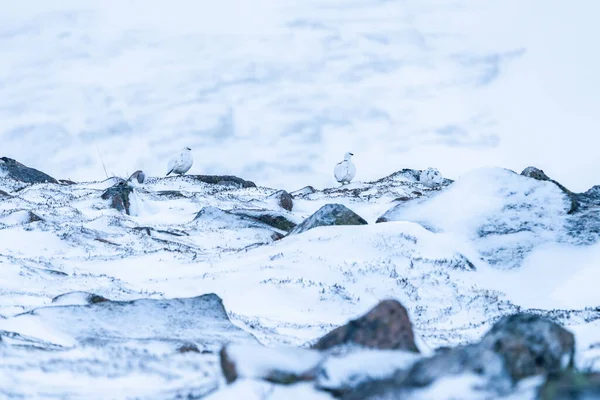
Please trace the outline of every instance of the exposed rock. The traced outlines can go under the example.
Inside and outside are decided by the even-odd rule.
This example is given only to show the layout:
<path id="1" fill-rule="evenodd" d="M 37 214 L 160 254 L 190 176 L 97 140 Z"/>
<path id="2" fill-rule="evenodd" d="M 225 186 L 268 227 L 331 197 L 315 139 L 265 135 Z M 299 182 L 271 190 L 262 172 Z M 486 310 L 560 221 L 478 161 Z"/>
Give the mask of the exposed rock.
<path id="1" fill-rule="evenodd" d="M 178 352 L 182 354 L 189 353 L 201 353 L 201 352 L 196 345 L 192 344 L 185 344 L 183 345 L 177 349 Z"/>
<path id="2" fill-rule="evenodd" d="M 541 181 L 548 181 L 553 183 L 557 185 L 569 198 L 571 202 L 571 207 L 568 213 L 571 214 L 578 210 L 580 206 L 577 195 L 569 190 L 561 184 L 547 176 L 544 171 L 533 166 L 529 166 L 522 171 L 521 175 L 534 179 Z"/>
<path id="3" fill-rule="evenodd" d="M 73 181 L 72 180 L 64 179 L 63 179 L 59 179 L 59 183 L 66 185 L 74 185 L 77 183 Z"/>
<path id="4" fill-rule="evenodd" d="M 346 325 L 339 327 L 323 337 L 311 347 L 320 350 L 325 350 L 342 345 L 348 344 L 377 349 L 394 349 L 405 350 L 418 353 L 419 351 L 414 341 L 412 325 L 405 307 L 395 300 L 384 300 L 366 314 L 358 319 L 350 321 Z"/>
<path id="5" fill-rule="evenodd" d="M 185 197 L 180 191 L 172 190 L 167 190 L 163 191 L 159 191 L 155 193 L 161 196 L 166 196 L 174 198 L 185 198 Z"/>
<path id="6" fill-rule="evenodd" d="M 506 366 L 513 380 L 516 381 L 533 375 L 553 373 L 574 365 L 575 342 L 573 334 L 560 326 L 540 316 L 531 314 L 516 314 L 500 319 L 481 340 L 480 345 L 499 354 L 505 360 Z"/>
<path id="7" fill-rule="evenodd" d="M 26 166 L 16 161 L 16 160 L 5 157 L 0 157 L 0 169 L 6 172 L 9 178 L 26 183 L 58 183 L 58 181 L 52 177 L 38 170 Z"/>
<path id="8" fill-rule="evenodd" d="M 444 180 L 441 174 L 438 169 L 434 168 L 428 168 L 422 171 L 419 177 L 419 181 L 424 185 L 431 188 L 436 188 L 442 186 L 444 182 Z"/>
<path id="9" fill-rule="evenodd" d="M 296 197 L 300 197 L 311 194 L 316 193 L 317 191 L 314 187 L 310 186 L 306 186 L 302 188 L 292 192 L 290 194 L 293 198 Z"/>
<path id="10" fill-rule="evenodd" d="M 259 210 L 232 210 L 231 213 L 249 218 L 265 224 L 277 229 L 287 232 L 289 232 L 298 225 L 291 221 L 285 216 L 272 211 L 266 210 L 261 211 Z"/>
<path id="11" fill-rule="evenodd" d="M 50 330 L 58 334 L 54 336 L 60 345 L 63 341 L 83 343 L 110 341 L 138 341 L 145 342 L 153 340 L 182 345 L 192 342 L 204 350 L 217 352 L 227 343 L 258 343 L 253 336 L 231 323 L 220 297 L 214 294 L 207 294 L 192 298 L 158 299 L 143 299 L 131 301 L 104 301 L 83 305 L 79 304 L 56 307 L 43 307 L 10 318 L 18 324 L 20 319 L 45 326 Z"/>
<path id="12" fill-rule="evenodd" d="M 565 371 L 560 373 L 550 375 L 542 387 L 540 388 L 539 395 L 539 400 L 585 400 L 600 399 L 600 373 L 583 373 L 571 371 Z"/>
<path id="13" fill-rule="evenodd" d="M 134 181 L 134 180 L 141 184 L 144 183 L 146 177 L 145 173 L 141 170 L 136 170 L 128 179 L 128 181 Z"/>
<path id="14" fill-rule="evenodd" d="M 73 292 L 62 294 L 53 298 L 51 303 L 58 305 L 87 305 L 99 303 L 108 301 L 110 300 L 102 296 L 87 292 L 82 292 Z"/>
<path id="15" fill-rule="evenodd" d="M 288 211 L 292 211 L 293 207 L 293 201 L 292 197 L 287 191 L 283 190 L 280 190 L 268 196 L 271 198 L 275 198 L 277 201 L 279 206 Z"/>
<path id="16" fill-rule="evenodd" d="M 220 352 L 221 367 L 227 382 L 231 383 L 240 378 L 249 378 L 260 379 L 279 384 L 290 384 L 315 379 L 317 368 L 325 357 L 318 352 L 305 349 L 293 348 L 271 348 L 248 345 L 226 345 Z"/>
<path id="17" fill-rule="evenodd" d="M 130 196 L 133 191 L 133 188 L 123 181 L 121 181 L 109 188 L 102 194 L 101 198 L 105 200 L 110 200 L 111 204 L 111 207 L 123 212 L 123 211 L 128 215 L 130 215 Z"/>
<path id="18" fill-rule="evenodd" d="M 455 376 L 466 373 L 470 373 L 487 378 L 491 384 L 495 385 L 497 389 L 506 389 L 510 387 L 511 381 L 506 371 L 502 357 L 490 350 L 478 345 L 469 345 L 467 346 L 461 346 L 444 352 L 438 353 L 429 358 L 418 361 L 402 380 L 402 385 L 410 387 L 420 387 L 427 386 L 439 379 L 450 376 Z"/>
<path id="19" fill-rule="evenodd" d="M 224 175 L 188 175 L 187 177 L 191 178 L 195 180 L 210 184 L 215 184 L 240 188 L 252 188 L 257 186 L 254 182 L 245 180 L 236 176 Z"/>
<path id="20" fill-rule="evenodd" d="M 11 195 L 6 192 L 2 190 L 0 190 L 0 198 L 3 197 L 12 197 Z"/>
<path id="21" fill-rule="evenodd" d="M 366 225 L 367 221 L 343 205 L 339 204 L 327 204 L 318 210 L 291 231 L 290 234 L 297 234 L 302 233 L 319 226 L 346 225 Z"/>

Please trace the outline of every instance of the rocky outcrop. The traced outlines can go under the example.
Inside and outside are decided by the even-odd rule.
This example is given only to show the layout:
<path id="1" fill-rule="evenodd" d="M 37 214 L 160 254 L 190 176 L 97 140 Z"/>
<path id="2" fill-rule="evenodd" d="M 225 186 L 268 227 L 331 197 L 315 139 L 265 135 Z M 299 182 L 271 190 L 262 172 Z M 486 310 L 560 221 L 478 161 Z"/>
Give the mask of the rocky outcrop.
<path id="1" fill-rule="evenodd" d="M 343 205 L 339 204 L 328 204 L 322 207 L 291 231 L 290 235 L 302 233 L 314 228 L 321 226 L 348 225 L 366 225 L 367 221 Z"/>
<path id="2" fill-rule="evenodd" d="M 282 231 L 288 232 L 295 228 L 298 224 L 288 219 L 288 217 L 282 214 L 273 211 L 265 210 L 245 210 L 241 209 L 239 210 L 232 210 L 230 213 L 261 223 Z"/>
<path id="3" fill-rule="evenodd" d="M 316 193 L 318 191 L 312 186 L 306 186 L 302 188 L 297 190 L 290 193 L 292 197 L 301 197 L 312 194 Z"/>
<path id="4" fill-rule="evenodd" d="M 104 200 L 109 200 L 111 207 L 130 215 L 130 205 L 131 207 L 130 196 L 133 192 L 133 188 L 124 181 L 121 181 L 109 188 L 102 194 L 101 198 Z"/>
<path id="5" fill-rule="evenodd" d="M 350 321 L 346 325 L 339 327 L 323 337 L 311 347 L 320 350 L 325 350 L 344 345 L 354 345 L 366 348 L 404 350 L 418 353 L 419 351 L 414 341 L 412 325 L 405 307 L 395 300 L 386 300 L 381 302 L 366 314 L 358 319 Z"/>
<path id="6" fill-rule="evenodd" d="M 533 375 L 555 373 L 568 367 L 572 367 L 574 362 L 575 343 L 573 334 L 560 326 L 540 316 L 531 314 L 516 314 L 504 318 L 495 324 L 480 342 L 480 346 L 495 352 L 503 358 L 508 371 L 515 382 Z"/>
<path id="7" fill-rule="evenodd" d="M 555 374 L 551 374 L 541 388 L 538 395 L 540 400 L 585 400 L 600 399 L 600 373 L 584 373 L 572 371 L 565 371 Z"/>
<path id="8" fill-rule="evenodd" d="M 187 175 L 187 178 L 206 183 L 219 185 L 228 186 L 239 188 L 253 188 L 257 186 L 254 182 L 245 180 L 241 178 L 235 176 L 225 175 Z"/>
<path id="9" fill-rule="evenodd" d="M 272 198 L 276 200 L 278 205 L 282 208 L 288 211 L 292 211 L 293 207 L 293 200 L 292 196 L 286 191 L 284 190 L 280 190 L 270 195 L 269 198 Z"/>
<path id="10" fill-rule="evenodd" d="M 524 176 L 541 181 L 548 181 L 553 183 L 556 185 L 567 195 L 571 202 L 571 206 L 568 212 L 569 214 L 573 213 L 579 209 L 580 205 L 576 194 L 567 189 L 565 186 L 547 176 L 544 171 L 533 166 L 529 166 L 522 171 L 520 175 Z"/>
<path id="11" fill-rule="evenodd" d="M 419 176 L 419 182 L 425 186 L 431 188 L 436 188 L 441 187 L 444 183 L 444 179 L 438 169 L 434 168 L 428 168 L 425 170 L 423 170 Z"/>
<path id="12" fill-rule="evenodd" d="M 10 178 L 25 183 L 35 184 L 36 183 L 58 183 L 58 181 L 52 177 L 36 169 L 28 167 L 16 161 L 16 160 L 5 157 L 0 157 L 0 171 L 2 171 Z"/>

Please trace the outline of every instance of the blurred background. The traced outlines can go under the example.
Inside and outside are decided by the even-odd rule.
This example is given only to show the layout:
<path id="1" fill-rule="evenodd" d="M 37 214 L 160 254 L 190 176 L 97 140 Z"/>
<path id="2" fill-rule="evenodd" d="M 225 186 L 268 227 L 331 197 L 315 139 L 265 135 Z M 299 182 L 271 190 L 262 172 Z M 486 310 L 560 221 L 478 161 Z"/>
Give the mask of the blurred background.
<path id="1" fill-rule="evenodd" d="M 322 188 L 336 184 L 331 171 L 346 151 L 353 151 L 358 180 L 372 180 L 402 168 L 437 167 L 446 177 L 455 178 L 472 168 L 495 165 L 518 170 L 533 164 L 573 190 L 582 191 L 600 182 L 598 154 L 600 127 L 600 57 L 598 49 L 600 1 L 567 2 L 560 0 L 340 0 L 127 0 L 0 0 L 0 156 L 8 156 L 57 177 L 78 180 L 104 180 L 103 160 L 109 173 L 124 176 L 140 168 L 152 176 L 165 174 L 167 158 L 185 146 L 192 147 L 195 161 L 190 174 L 234 174 L 262 185 L 292 190 L 308 184 Z"/>

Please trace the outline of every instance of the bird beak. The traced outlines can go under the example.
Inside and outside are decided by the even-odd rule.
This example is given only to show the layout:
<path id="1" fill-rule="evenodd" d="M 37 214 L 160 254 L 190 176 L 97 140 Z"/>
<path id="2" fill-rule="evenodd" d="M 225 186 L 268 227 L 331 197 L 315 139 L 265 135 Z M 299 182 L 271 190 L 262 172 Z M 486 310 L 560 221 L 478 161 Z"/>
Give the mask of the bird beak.
<path id="1" fill-rule="evenodd" d="M 352 153 L 349 154 L 352 156 L 354 156 L 354 154 Z"/>

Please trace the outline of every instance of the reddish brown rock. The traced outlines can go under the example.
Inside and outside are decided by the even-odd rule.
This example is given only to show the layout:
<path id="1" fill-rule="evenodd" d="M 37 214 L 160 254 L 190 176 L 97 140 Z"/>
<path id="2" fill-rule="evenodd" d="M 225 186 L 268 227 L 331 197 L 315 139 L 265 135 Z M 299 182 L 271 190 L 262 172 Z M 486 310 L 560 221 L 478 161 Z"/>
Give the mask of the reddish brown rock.
<path id="1" fill-rule="evenodd" d="M 405 307 L 395 300 L 384 300 L 365 315 L 334 330 L 319 340 L 312 348 L 323 350 L 346 344 L 353 344 L 368 348 L 381 349 L 395 349 L 419 352 L 414 340 L 412 325 Z"/>

